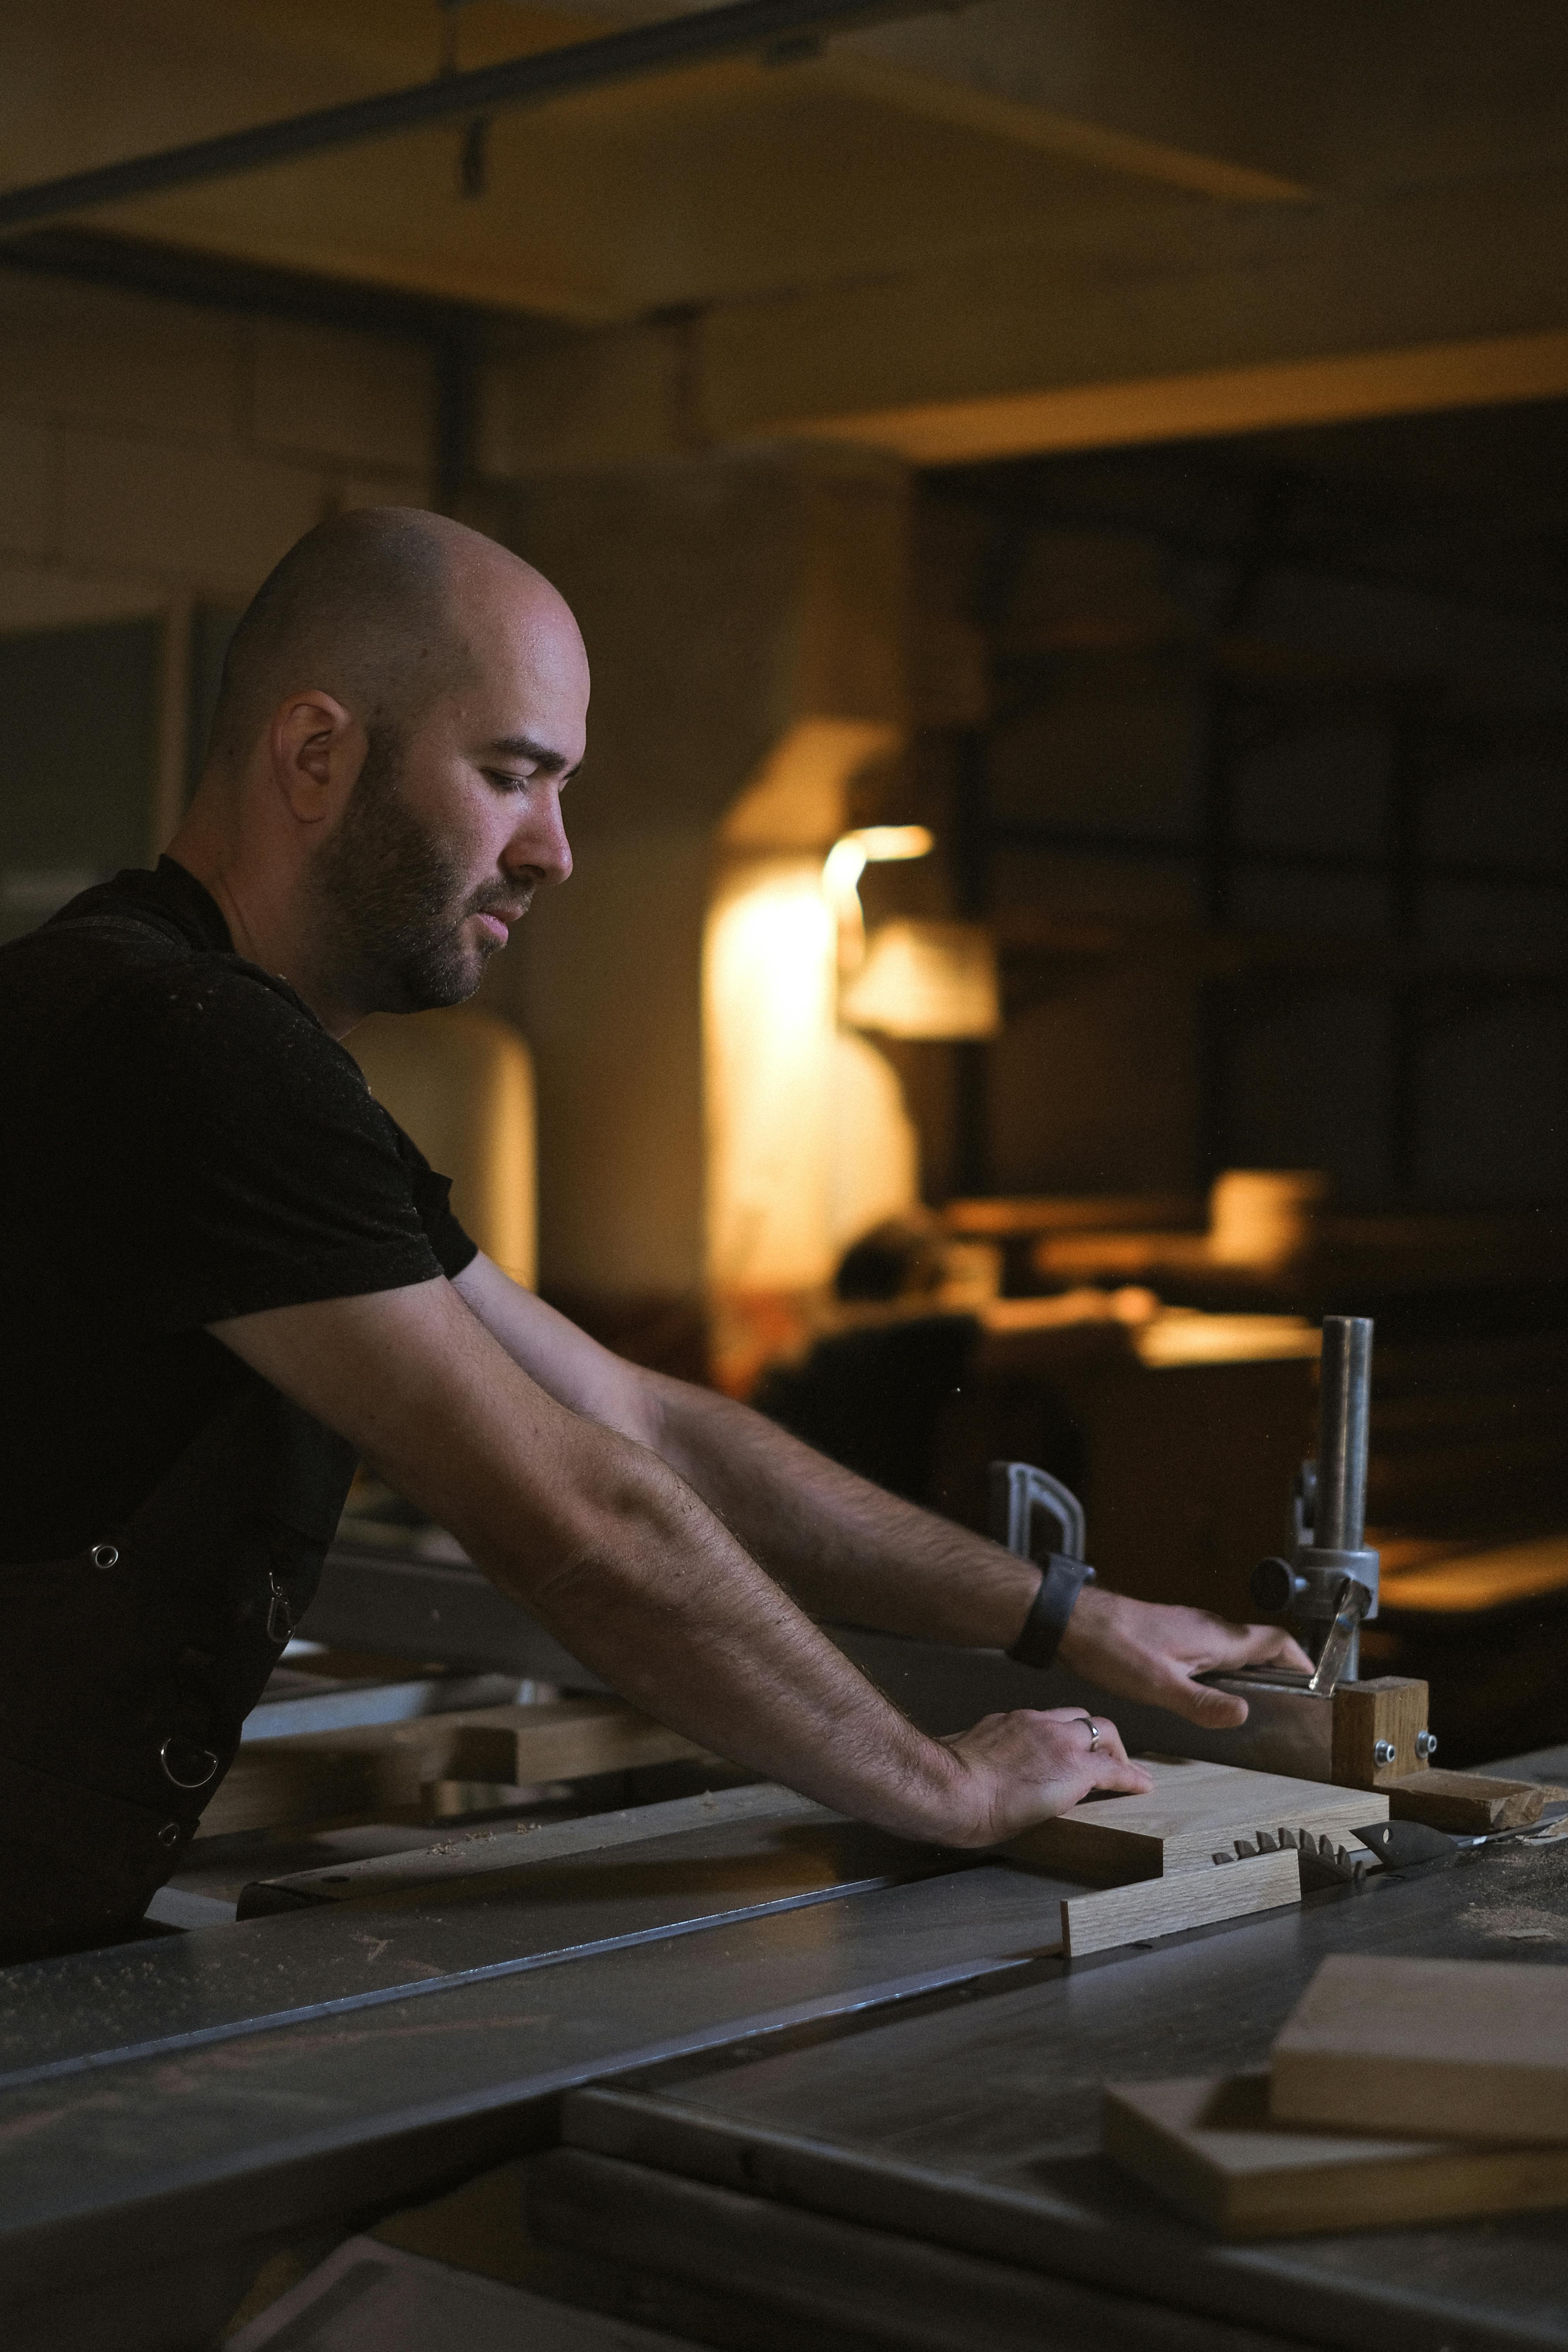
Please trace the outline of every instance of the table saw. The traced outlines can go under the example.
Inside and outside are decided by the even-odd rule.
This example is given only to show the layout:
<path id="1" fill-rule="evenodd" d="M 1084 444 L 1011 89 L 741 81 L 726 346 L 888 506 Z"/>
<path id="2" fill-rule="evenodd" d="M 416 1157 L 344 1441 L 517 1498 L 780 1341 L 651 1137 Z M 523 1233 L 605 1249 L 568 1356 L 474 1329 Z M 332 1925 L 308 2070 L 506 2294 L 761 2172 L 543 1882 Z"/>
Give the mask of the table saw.
<path id="1" fill-rule="evenodd" d="M 1338 1823 L 1386 1824 L 1393 1756 L 1344 1789 L 1320 1738 L 1316 1778 L 1284 1778 L 1277 1719 L 1322 1696 L 1285 1685 L 1246 1732 L 1209 1734 L 1000 1656 L 838 1629 L 836 1637 L 927 1728 L 948 1730 L 999 1706 L 1076 1704 L 1113 1713 L 1134 1749 L 1257 1764 L 1273 1738 L 1268 1816 L 1206 1870 L 1210 1885 L 1255 1871 L 1291 1876 L 1290 1900 L 1171 1934 L 1152 1916 L 1088 1957 L 1065 1955 L 1064 1910 L 1105 1900 L 1104 1871 L 1070 1844 L 980 1855 L 923 1846 L 844 1821 L 787 1791 L 753 1782 L 570 1818 L 404 1827 L 376 1840 L 218 1840 L 234 1899 L 171 1888 L 158 1934 L 107 1950 L 0 1971 L 0 2305 L 10 2351 L 162 2352 L 209 2343 L 272 2260 L 288 2252 L 296 2271 L 388 2214 L 420 2207 L 501 2166 L 499 2235 L 567 2297 L 699 2341 L 754 2347 L 1568 2347 L 1568 2220 L 1565 2210 L 1225 2245 L 1106 2160 L 1099 2112 L 1105 2085 L 1256 2067 L 1322 1958 L 1341 1953 L 1559 1963 L 1568 1952 L 1568 1843 L 1536 1807 L 1531 1833 L 1335 1872 L 1303 1895 L 1282 1842 L 1306 1846 L 1300 1809 L 1322 1800 Z M 360 1544 L 335 1553 L 310 1630 L 349 1649 L 365 1638 L 422 1664 L 363 1690 L 283 1684 L 251 1720 L 250 1745 L 291 1745 L 286 1719 L 399 1738 L 426 1712 L 516 1694 L 518 1682 L 591 1689 L 568 1654 L 444 1547 Z M 1568 1780 L 1568 1746 L 1497 1768 L 1524 1784 Z"/>

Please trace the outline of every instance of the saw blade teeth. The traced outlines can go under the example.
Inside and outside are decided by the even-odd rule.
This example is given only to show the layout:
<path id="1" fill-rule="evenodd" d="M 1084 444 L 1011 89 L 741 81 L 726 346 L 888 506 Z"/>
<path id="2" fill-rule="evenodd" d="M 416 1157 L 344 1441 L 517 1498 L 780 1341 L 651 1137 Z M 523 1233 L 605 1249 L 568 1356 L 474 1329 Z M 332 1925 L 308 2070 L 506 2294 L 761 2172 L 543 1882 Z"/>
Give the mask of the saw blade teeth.
<path id="1" fill-rule="evenodd" d="M 1236 1854 L 1239 1858 L 1256 1858 L 1259 1848 L 1249 1840 L 1239 1838 L 1235 1841 Z"/>
<path id="2" fill-rule="evenodd" d="M 1259 1853 L 1273 1853 L 1280 1850 L 1278 1839 L 1275 1835 L 1266 1831 L 1259 1831 L 1257 1834 L 1257 1843 Z"/>
<path id="3" fill-rule="evenodd" d="M 1217 1851 L 1213 1853 L 1212 1860 L 1215 1864 L 1227 1864 L 1234 1862 L 1238 1856 L 1228 1851 Z"/>
<path id="4" fill-rule="evenodd" d="M 1295 1850 L 1299 1848 L 1300 1842 L 1297 1832 L 1287 1827 L 1280 1827 L 1279 1833 L 1279 1838 L 1281 1848 Z"/>

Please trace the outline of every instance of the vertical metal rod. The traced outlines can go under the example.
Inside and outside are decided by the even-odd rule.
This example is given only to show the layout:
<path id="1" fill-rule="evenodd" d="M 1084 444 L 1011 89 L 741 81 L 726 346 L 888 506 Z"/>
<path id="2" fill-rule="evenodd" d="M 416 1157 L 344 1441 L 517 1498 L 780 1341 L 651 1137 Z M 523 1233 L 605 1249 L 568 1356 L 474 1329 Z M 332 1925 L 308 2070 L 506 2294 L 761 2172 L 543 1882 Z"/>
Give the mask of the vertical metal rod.
<path id="1" fill-rule="evenodd" d="M 1316 1549 L 1352 1551 L 1361 1549 L 1363 1538 L 1369 1428 L 1373 1319 L 1365 1318 L 1328 1317 L 1323 1320 L 1320 1388 L 1320 1430 L 1313 1540 Z"/>

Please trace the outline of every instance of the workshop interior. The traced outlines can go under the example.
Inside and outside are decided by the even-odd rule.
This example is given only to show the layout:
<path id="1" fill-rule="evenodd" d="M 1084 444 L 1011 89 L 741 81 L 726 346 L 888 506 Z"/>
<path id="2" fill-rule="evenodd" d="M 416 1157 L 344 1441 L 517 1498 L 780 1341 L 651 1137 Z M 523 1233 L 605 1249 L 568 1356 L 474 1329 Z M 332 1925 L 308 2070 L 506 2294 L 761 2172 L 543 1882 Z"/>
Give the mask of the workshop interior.
<path id="1" fill-rule="evenodd" d="M 302 532 L 359 507 L 428 508 L 528 558 L 576 612 L 595 672 L 586 761 L 563 802 L 575 860 L 464 1004 L 364 1021 L 347 1045 L 494 1263 L 630 1361 L 745 1402 L 840 1465 L 1068 1580 L 1290 1630 L 1311 1664 L 1215 1674 L 1247 1721 L 1219 1728 L 1012 1655 L 828 1623 L 828 1637 L 924 1731 L 945 1736 L 1002 1709 L 1070 1707 L 1151 1760 L 1149 1794 L 1090 1797 L 994 1850 L 921 1845 L 762 1780 L 618 1696 L 388 1483 L 360 1470 L 323 1573 L 180 1861 L 130 1941 L 0 1969 L 0 2329 L 12 2352 L 1291 2352 L 1568 2347 L 1568 17 L 1548 0 L 65 0 L 6 10 L 0 253 L 0 943 L 168 845 L 202 773 L 229 638 L 256 586 Z"/>

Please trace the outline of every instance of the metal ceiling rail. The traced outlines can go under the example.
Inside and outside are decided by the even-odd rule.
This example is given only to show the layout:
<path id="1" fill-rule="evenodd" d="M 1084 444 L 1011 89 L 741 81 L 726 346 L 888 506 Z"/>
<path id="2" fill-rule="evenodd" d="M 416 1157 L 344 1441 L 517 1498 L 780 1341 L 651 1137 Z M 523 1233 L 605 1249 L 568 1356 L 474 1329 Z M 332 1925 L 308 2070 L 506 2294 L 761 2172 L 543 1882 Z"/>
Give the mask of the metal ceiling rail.
<path id="1" fill-rule="evenodd" d="M 945 0 L 731 0 L 729 4 L 482 68 L 0 193 L 0 230 L 20 228 L 102 205 L 166 191 L 453 120 L 536 104 L 598 87 L 758 51 L 786 60 L 833 33 L 866 24 L 938 12 Z"/>

